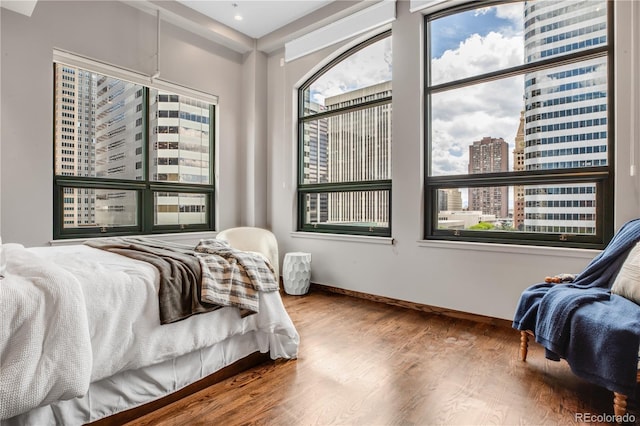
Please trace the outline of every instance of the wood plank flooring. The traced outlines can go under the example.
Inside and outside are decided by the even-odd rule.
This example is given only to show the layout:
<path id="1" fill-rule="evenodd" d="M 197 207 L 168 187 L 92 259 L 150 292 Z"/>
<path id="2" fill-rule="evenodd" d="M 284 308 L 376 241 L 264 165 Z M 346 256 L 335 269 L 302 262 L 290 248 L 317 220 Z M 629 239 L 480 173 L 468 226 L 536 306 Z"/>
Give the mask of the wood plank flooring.
<path id="1" fill-rule="evenodd" d="M 227 425 L 255 424 L 262 425 L 540 425 L 607 424 L 601 416 L 613 414 L 611 392 L 592 385 L 574 376 L 566 363 L 545 360 L 543 348 L 531 342 L 527 363 L 518 359 L 519 333 L 510 328 L 422 312 L 315 290 L 304 296 L 283 296 L 284 303 L 301 336 L 298 360 L 270 362 L 247 371 L 134 421 L 131 425 Z M 629 411 L 638 418 L 637 401 L 629 400 Z"/>

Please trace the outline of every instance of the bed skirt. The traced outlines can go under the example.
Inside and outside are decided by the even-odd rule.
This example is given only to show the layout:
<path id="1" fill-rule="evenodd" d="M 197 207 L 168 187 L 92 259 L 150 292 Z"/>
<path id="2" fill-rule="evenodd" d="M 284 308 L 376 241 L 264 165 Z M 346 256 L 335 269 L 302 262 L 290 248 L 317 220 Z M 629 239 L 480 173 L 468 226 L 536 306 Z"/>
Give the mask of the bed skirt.
<path id="1" fill-rule="evenodd" d="M 99 420 L 119 412 L 135 408 L 152 401 L 157 400 L 179 390 L 256 352 L 271 353 L 271 358 L 278 357 L 277 353 L 287 349 L 270 347 L 270 344 L 279 345 L 286 341 L 258 330 L 234 336 L 210 347 L 204 348 L 161 363 L 135 370 L 124 371 L 91 384 L 88 393 L 80 398 L 55 402 L 49 405 L 37 408 L 2 422 L 2 426 L 25 425 L 58 425 L 62 424 L 66 426 L 81 425 Z"/>

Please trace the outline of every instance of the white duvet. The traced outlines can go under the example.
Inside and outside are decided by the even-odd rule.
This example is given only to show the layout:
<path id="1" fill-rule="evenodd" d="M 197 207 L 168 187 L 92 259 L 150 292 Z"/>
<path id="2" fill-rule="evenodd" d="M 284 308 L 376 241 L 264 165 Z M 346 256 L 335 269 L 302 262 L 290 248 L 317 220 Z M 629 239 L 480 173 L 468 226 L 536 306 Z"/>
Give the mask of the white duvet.
<path id="1" fill-rule="evenodd" d="M 89 386 L 93 360 L 83 293 L 80 283 L 72 274 L 54 263 L 39 258 L 18 245 L 7 244 L 2 247 L 8 262 L 5 277 L 0 283 L 0 419 L 7 418 L 41 404 L 49 403 L 59 399 L 68 399 L 85 393 Z"/>
<path id="2" fill-rule="evenodd" d="M 0 418 L 4 419 L 59 399 L 67 399 L 85 395 L 89 384 L 119 372 L 155 364 L 218 343 L 232 336 L 260 329 L 269 334 L 269 347 L 271 358 L 296 358 L 299 338 L 277 292 L 260 294 L 260 313 L 242 318 L 236 308 L 224 308 L 167 325 L 160 325 L 157 295 L 158 289 L 158 273 L 152 265 L 112 253 L 82 245 L 26 249 L 18 244 L 4 244 L 7 261 L 7 275 L 0 283 L 2 330 L 0 337 Z"/>

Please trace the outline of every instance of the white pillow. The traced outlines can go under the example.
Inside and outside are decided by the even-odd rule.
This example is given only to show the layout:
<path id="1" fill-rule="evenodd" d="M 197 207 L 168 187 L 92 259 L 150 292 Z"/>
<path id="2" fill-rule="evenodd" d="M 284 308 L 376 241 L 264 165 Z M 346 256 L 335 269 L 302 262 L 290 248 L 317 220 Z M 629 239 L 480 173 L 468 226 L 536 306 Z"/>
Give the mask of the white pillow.
<path id="1" fill-rule="evenodd" d="M 635 302 L 635 303 L 640 304 L 640 242 L 638 242 L 631 250 L 621 267 L 616 277 L 610 293 L 617 294 Z"/>

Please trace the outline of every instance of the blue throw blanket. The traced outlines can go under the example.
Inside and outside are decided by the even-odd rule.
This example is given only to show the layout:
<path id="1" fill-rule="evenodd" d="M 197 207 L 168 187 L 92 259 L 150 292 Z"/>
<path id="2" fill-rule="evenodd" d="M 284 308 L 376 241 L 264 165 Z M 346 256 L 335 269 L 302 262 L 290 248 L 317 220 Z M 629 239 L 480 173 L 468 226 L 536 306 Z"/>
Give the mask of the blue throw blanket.
<path id="1" fill-rule="evenodd" d="M 589 263 L 573 282 L 564 284 L 552 284 L 544 283 L 531 286 L 522 293 L 514 318 L 513 327 L 519 330 L 530 330 L 534 332 L 536 340 L 547 349 L 547 358 L 555 360 L 565 358 L 575 374 L 591 382 L 615 392 L 631 395 L 635 392 L 638 351 L 640 343 L 640 306 L 622 297 L 610 294 L 610 288 L 629 251 L 640 239 L 640 218 L 625 223 L 604 250 Z"/>

